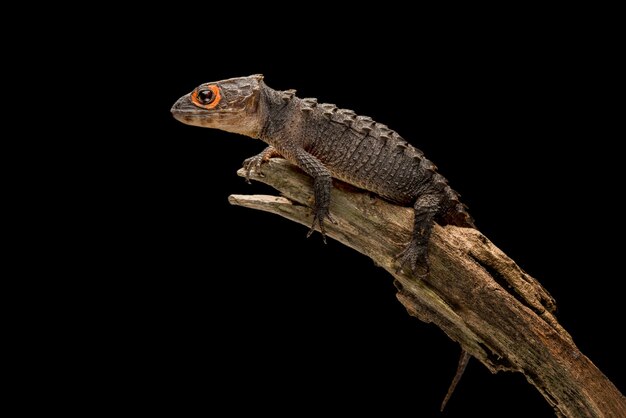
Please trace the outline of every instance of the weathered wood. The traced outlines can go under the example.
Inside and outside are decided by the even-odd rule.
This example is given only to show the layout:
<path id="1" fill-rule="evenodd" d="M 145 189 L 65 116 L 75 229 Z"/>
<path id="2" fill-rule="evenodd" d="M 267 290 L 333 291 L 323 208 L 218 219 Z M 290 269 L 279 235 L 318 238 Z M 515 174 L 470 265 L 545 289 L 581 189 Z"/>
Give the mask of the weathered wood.
<path id="1" fill-rule="evenodd" d="M 409 240 L 412 224 L 412 209 L 397 206 L 336 180 L 332 193 L 331 212 L 336 224 L 327 223 L 327 235 L 368 256 L 393 276 L 398 290 L 397 297 L 411 315 L 425 322 L 432 322 L 494 373 L 503 370 L 523 373 L 554 409 L 557 416 L 574 417 L 626 417 L 626 399 L 618 390 L 575 345 L 571 337 L 554 316 L 555 302 L 546 290 L 477 230 L 450 226 L 436 226 L 430 244 L 430 274 L 426 280 L 418 280 L 405 271 L 396 272 L 394 257 Z M 308 176 L 282 159 L 274 159 L 263 167 L 263 177 L 253 174 L 251 178 L 273 186 L 283 197 L 260 195 L 230 195 L 229 200 L 232 204 L 270 212 L 308 226 L 312 223 L 312 181 Z"/>

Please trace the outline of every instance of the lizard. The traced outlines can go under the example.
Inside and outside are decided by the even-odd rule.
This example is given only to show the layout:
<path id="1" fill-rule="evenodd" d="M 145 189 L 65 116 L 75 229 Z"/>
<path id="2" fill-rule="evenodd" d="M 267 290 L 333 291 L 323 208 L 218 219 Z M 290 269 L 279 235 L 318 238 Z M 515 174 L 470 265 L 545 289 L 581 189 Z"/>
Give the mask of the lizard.
<path id="1" fill-rule="evenodd" d="M 216 129 L 260 139 L 269 145 L 261 153 L 245 160 L 243 165 L 248 183 L 252 170 L 262 176 L 262 166 L 273 157 L 281 157 L 294 164 L 313 178 L 314 199 L 312 224 L 307 236 L 312 235 L 317 225 L 325 243 L 325 221 L 334 222 L 329 210 L 332 177 L 375 194 L 393 203 L 414 208 L 414 223 L 411 240 L 396 257 L 399 270 L 408 267 L 414 275 L 423 278 L 428 275 L 428 243 L 435 223 L 475 228 L 474 222 L 458 193 L 453 190 L 434 164 L 393 130 L 369 117 L 356 115 L 354 111 L 338 108 L 335 104 L 319 103 L 315 98 L 297 98 L 295 90 L 278 91 L 267 86 L 261 74 L 202 84 L 176 101 L 171 110 L 174 117 L 185 124 Z M 469 359 L 469 355 L 463 350 L 457 373 L 442 405 L 442 409 L 454 389 Z"/>
<path id="2" fill-rule="evenodd" d="M 171 110 L 174 117 L 185 124 L 222 130 L 259 139 L 270 145 L 259 154 L 244 161 L 247 181 L 253 170 L 261 174 L 261 167 L 273 157 L 283 157 L 313 177 L 314 199 L 313 212 L 314 218 L 308 236 L 318 227 L 325 242 L 325 220 L 333 221 L 329 208 L 332 177 L 376 194 L 393 203 L 413 207 L 415 215 L 411 240 L 397 256 L 400 268 L 409 267 L 414 274 L 424 277 L 428 274 L 428 244 L 434 224 L 475 228 L 474 222 L 458 194 L 448 184 L 446 179 L 437 172 L 437 167 L 394 131 L 368 117 L 356 115 L 353 111 L 339 108 L 333 104 L 318 103 L 316 99 L 295 97 L 295 90 L 277 91 L 267 86 L 261 74 L 202 84 L 176 101 Z"/>

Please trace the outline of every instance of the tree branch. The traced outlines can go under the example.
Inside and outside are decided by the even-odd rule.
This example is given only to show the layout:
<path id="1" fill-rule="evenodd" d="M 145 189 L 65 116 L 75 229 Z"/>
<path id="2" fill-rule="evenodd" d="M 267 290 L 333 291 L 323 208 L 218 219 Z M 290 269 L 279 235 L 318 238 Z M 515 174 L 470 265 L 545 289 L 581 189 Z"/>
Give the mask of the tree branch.
<path id="1" fill-rule="evenodd" d="M 411 315 L 427 323 L 432 322 L 494 373 L 503 370 L 523 373 L 554 409 L 558 417 L 626 417 L 626 399 L 617 389 L 576 346 L 571 337 L 555 318 L 555 301 L 545 289 L 477 230 L 451 226 L 441 227 L 436 224 L 430 244 L 430 273 L 428 279 L 420 280 L 403 271 L 397 272 L 394 257 L 410 239 L 413 209 L 394 205 L 341 182 L 334 181 L 330 211 L 338 224 L 327 223 L 327 235 L 368 256 L 394 277 L 398 292 L 397 297 Z M 229 200 L 231 204 L 274 213 L 307 226 L 312 223 L 312 179 L 282 159 L 273 159 L 263 169 L 263 178 L 253 173 L 252 178 L 272 186 L 285 197 L 258 195 L 230 195 Z M 243 169 L 237 172 L 243 177 Z"/>

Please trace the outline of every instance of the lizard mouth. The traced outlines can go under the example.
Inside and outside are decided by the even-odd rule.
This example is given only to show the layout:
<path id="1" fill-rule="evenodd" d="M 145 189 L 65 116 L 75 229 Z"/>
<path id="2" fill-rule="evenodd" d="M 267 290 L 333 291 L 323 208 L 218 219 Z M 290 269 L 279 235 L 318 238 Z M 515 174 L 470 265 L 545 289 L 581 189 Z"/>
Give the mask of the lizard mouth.
<path id="1" fill-rule="evenodd" d="M 173 117 L 179 121 L 185 123 L 201 123 L 204 125 L 219 123 L 231 120 L 233 116 L 237 116 L 239 112 L 233 110 L 205 111 L 199 111 L 195 109 L 181 109 L 173 107 L 171 110 Z"/>
<path id="2" fill-rule="evenodd" d="M 235 110 L 226 109 L 216 110 L 206 110 L 193 108 L 189 108 L 185 103 L 186 108 L 179 108 L 175 106 L 171 108 L 172 116 L 178 121 L 188 125 L 227 130 L 232 130 L 232 127 L 240 124 L 240 113 Z"/>

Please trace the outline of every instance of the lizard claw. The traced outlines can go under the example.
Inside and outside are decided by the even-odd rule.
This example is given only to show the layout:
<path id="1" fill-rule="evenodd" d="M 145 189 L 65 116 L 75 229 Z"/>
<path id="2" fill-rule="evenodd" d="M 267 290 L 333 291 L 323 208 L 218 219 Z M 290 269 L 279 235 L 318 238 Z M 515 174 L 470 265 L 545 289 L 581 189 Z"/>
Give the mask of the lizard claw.
<path id="1" fill-rule="evenodd" d="M 323 231 L 323 228 L 320 228 L 320 232 L 322 236 L 322 241 L 323 239 L 324 244 L 327 244 L 325 231 Z M 315 229 L 313 225 L 308 232 L 306 237 L 309 238 L 315 231 Z"/>
<path id="2" fill-rule="evenodd" d="M 316 224 L 319 225 L 319 228 L 324 244 L 327 244 L 326 237 L 326 233 L 324 223 L 325 218 L 329 220 L 332 223 L 336 225 L 337 223 L 330 215 L 326 209 L 325 213 L 320 214 L 320 213 L 317 209 L 310 229 L 307 234 L 307 239 L 315 232 L 315 228 Z"/>
<path id="3" fill-rule="evenodd" d="M 424 279 L 428 276 L 429 270 L 427 245 L 420 245 L 412 242 L 407 245 L 407 247 L 394 257 L 394 262 L 399 262 L 398 266 L 395 273 L 399 273 L 404 267 L 408 265 L 409 270 L 412 274 L 420 279 Z"/>
<path id="4" fill-rule="evenodd" d="M 243 167 L 245 171 L 245 179 L 248 184 L 251 184 L 250 179 L 251 172 L 254 171 L 258 177 L 265 177 L 261 170 L 261 165 L 268 162 L 261 153 L 258 155 L 254 156 L 247 159 L 243 161 Z"/>

